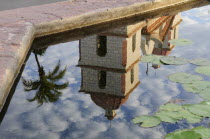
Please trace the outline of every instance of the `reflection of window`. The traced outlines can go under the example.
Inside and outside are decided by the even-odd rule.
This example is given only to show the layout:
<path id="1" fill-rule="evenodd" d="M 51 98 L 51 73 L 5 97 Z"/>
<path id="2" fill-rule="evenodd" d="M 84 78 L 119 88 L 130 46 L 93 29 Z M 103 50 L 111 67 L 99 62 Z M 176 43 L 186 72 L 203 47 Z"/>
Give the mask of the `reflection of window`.
<path id="1" fill-rule="evenodd" d="M 98 80 L 99 88 L 104 89 L 106 86 L 106 72 L 104 71 L 99 71 L 98 74 Z"/>
<path id="2" fill-rule="evenodd" d="M 136 35 L 137 34 L 133 35 L 132 40 L 132 51 L 134 52 L 136 48 Z"/>
<path id="3" fill-rule="evenodd" d="M 134 81 L 134 69 L 131 69 L 131 83 L 135 82 Z"/>
<path id="4" fill-rule="evenodd" d="M 107 52 L 107 37 L 105 36 L 98 36 L 97 39 L 97 55 L 100 56 L 105 56 Z"/>

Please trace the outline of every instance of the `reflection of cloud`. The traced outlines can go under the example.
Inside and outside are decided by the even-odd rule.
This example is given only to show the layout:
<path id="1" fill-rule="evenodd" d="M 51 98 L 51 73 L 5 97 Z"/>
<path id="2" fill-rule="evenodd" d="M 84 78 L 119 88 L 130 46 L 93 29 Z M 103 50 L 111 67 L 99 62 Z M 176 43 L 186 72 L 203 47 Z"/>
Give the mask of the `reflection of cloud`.
<path id="1" fill-rule="evenodd" d="M 162 125 L 151 129 L 152 128 L 145 129 L 131 123 L 131 119 L 137 116 L 145 114 L 151 114 L 158 109 L 160 105 L 165 103 L 174 98 L 180 98 L 189 99 L 186 103 L 200 102 L 202 99 L 195 94 L 187 93 L 182 89 L 181 85 L 168 81 L 167 76 L 176 72 L 186 72 L 196 74 L 193 70 L 195 66 L 189 64 L 181 66 L 161 66 L 159 69 L 155 70 L 149 66 L 149 76 L 145 75 L 146 64 L 140 63 L 140 77 L 141 83 L 130 95 L 128 101 L 117 110 L 117 116 L 112 122 L 112 127 L 108 130 L 109 122 L 104 116 L 104 110 L 93 103 L 89 95 L 88 94 L 78 93 L 80 86 L 80 69 L 76 67 L 78 59 L 78 42 L 76 41 L 50 47 L 46 50 L 46 55 L 40 58 L 40 62 L 45 68 L 46 72 L 53 69 L 60 58 L 61 62 L 61 66 L 62 70 L 66 66 L 68 67 L 63 83 L 67 80 L 69 81 L 69 88 L 63 90 L 63 94 L 59 100 L 55 104 L 49 103 L 37 108 L 36 102 L 30 103 L 25 99 L 33 97 L 34 92 L 27 93 L 23 91 L 23 87 L 21 81 L 19 84 L 12 100 L 6 116 L 5 117 L 0 128 L 1 139 L 7 139 L 11 138 L 20 139 L 24 139 L 33 138 L 37 139 L 44 138 L 56 139 L 60 138 L 62 139 L 75 138 L 80 139 L 84 138 L 88 139 L 105 138 L 125 139 L 129 138 L 136 139 L 159 139 L 164 138 L 159 134 L 167 132 Z M 209 46 L 209 35 L 210 29 L 209 14 L 202 15 L 202 12 L 210 7 L 203 7 L 205 8 L 196 9 L 188 12 L 184 12 L 183 17 L 183 22 L 180 27 L 180 38 L 185 38 L 193 40 L 194 44 L 191 46 L 179 46 L 175 47 L 171 54 L 172 55 L 190 58 L 201 56 L 210 59 L 209 51 L 207 51 Z M 27 79 L 33 79 L 37 78 L 37 66 L 35 62 L 34 55 L 32 54 L 28 61 L 25 69 L 22 75 Z M 197 20 L 202 18 L 204 20 Z M 173 127 L 172 130 L 177 129 Z"/>
<path id="2" fill-rule="evenodd" d="M 203 22 L 210 21 L 210 15 L 209 10 L 210 12 L 210 6 L 205 6 L 201 8 L 196 8 L 186 12 L 183 12 L 183 15 L 188 16 L 194 20 L 196 21 Z"/>

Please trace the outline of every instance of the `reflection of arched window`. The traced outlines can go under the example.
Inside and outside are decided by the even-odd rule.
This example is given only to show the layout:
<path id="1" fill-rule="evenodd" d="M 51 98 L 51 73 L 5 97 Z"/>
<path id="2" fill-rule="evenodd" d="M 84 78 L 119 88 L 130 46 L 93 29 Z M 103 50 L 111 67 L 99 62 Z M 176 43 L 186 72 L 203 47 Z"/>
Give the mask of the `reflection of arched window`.
<path id="1" fill-rule="evenodd" d="M 134 81 L 134 69 L 131 69 L 131 77 L 130 75 L 131 79 L 131 85 Z"/>
<path id="2" fill-rule="evenodd" d="M 98 74 L 98 82 L 99 88 L 104 89 L 106 86 L 106 76 L 107 76 L 105 71 L 99 71 Z"/>
<path id="3" fill-rule="evenodd" d="M 132 51 L 134 52 L 136 48 L 136 35 L 137 34 L 133 35 L 132 40 Z"/>
<path id="4" fill-rule="evenodd" d="M 97 39 L 97 55 L 100 56 L 105 56 L 107 52 L 107 37 L 105 36 L 98 36 Z"/>

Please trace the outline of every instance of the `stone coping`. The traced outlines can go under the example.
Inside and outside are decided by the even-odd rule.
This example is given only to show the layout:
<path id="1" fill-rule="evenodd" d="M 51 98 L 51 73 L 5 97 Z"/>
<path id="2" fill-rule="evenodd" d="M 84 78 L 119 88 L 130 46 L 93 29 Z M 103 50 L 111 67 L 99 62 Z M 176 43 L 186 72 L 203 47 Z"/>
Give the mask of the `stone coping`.
<path id="1" fill-rule="evenodd" d="M 26 56 L 34 39 L 34 38 L 56 33 L 67 31 L 103 23 L 109 23 L 109 22 L 130 17 L 138 15 L 139 18 L 143 17 L 153 17 L 159 13 L 163 14 L 164 9 L 170 10 L 187 4 L 189 8 L 206 5 L 210 3 L 206 0 L 74 0 L 72 1 L 68 1 L 38 6 L 2 11 L 0 13 L 0 66 L 1 64 L 0 73 L 0 108 L 3 106 L 13 83 L 18 74 Z"/>

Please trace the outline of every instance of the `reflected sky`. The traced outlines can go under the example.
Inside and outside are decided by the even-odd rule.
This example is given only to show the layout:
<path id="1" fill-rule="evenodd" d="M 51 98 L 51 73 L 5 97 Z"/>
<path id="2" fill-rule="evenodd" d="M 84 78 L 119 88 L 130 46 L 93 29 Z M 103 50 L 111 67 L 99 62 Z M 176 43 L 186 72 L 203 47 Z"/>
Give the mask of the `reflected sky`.
<path id="1" fill-rule="evenodd" d="M 61 83 L 69 82 L 69 87 L 61 91 L 64 92 L 63 93 L 59 100 L 53 103 L 46 103 L 37 108 L 37 102 L 28 102 L 27 99 L 32 98 L 35 92 L 24 92 L 24 88 L 21 81 L 19 83 L 6 114 L 0 126 L 0 131 L 1 139 L 7 139 L 11 138 L 20 139 L 42 139 L 56 139 L 60 138 L 65 139 L 78 139 L 82 138 L 91 139 L 96 139 L 100 138 L 105 139 L 125 139 L 129 138 L 138 139 L 161 139 L 164 135 L 177 129 L 182 129 L 200 125 L 207 126 L 210 121 L 208 119 L 204 119 L 201 123 L 188 125 L 184 120 L 177 124 L 170 124 L 164 123 L 157 127 L 153 128 L 142 128 L 132 123 L 131 119 L 137 116 L 145 114 L 152 114 L 157 111 L 160 105 L 164 104 L 173 99 L 187 99 L 182 103 L 197 103 L 204 100 L 195 94 L 189 93 L 183 90 L 181 85 L 171 82 L 167 78 L 167 76 L 173 73 L 180 72 L 186 72 L 196 74 L 194 71 L 195 66 L 190 64 L 180 66 L 162 65 L 159 69 L 154 69 L 149 63 L 148 72 L 146 76 L 147 64 L 143 63 L 139 63 L 139 78 L 141 83 L 130 95 L 128 100 L 116 110 L 117 116 L 111 121 L 106 119 L 104 109 L 96 105 L 91 99 L 90 95 L 79 92 L 81 83 L 81 72 L 80 67 L 76 67 L 79 59 L 79 41 L 74 41 L 49 47 L 46 51 L 45 55 L 39 57 L 39 61 L 45 69 L 46 72 L 52 70 L 60 59 L 62 70 L 67 66 L 67 70 L 65 76 L 60 82 Z M 176 46 L 170 54 L 176 56 L 184 57 L 189 59 L 203 57 L 210 59 L 208 48 L 209 47 L 210 17 L 210 13 L 209 12 L 210 6 L 200 8 L 181 13 L 183 21 L 180 25 L 179 34 L 179 38 L 189 39 L 193 41 L 193 46 Z M 22 77 L 29 79 L 37 79 L 38 71 L 33 52 L 28 60 L 25 68 Z M 209 80 L 207 77 L 203 76 L 205 80 Z"/>

